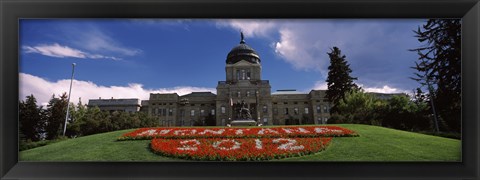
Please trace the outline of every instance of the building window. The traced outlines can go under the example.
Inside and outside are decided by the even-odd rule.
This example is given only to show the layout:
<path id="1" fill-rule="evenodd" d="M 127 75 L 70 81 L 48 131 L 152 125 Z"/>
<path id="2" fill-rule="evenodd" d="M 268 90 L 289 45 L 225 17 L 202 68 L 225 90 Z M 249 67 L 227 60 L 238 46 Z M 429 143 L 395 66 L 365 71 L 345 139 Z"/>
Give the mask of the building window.
<path id="1" fill-rule="evenodd" d="M 173 109 L 169 109 L 169 116 L 173 116 Z"/>
<path id="2" fill-rule="evenodd" d="M 195 110 L 191 110 L 190 114 L 191 116 L 195 116 Z"/>
<path id="3" fill-rule="evenodd" d="M 223 105 L 221 108 L 221 113 L 224 114 L 225 114 L 225 107 Z"/>
<path id="4" fill-rule="evenodd" d="M 287 102 L 282 103 L 285 104 L 285 105 L 289 103 Z"/>
<path id="5" fill-rule="evenodd" d="M 251 79 L 251 74 L 249 70 L 241 69 L 242 70 L 237 70 L 237 80 L 247 80 Z"/>
<path id="6" fill-rule="evenodd" d="M 268 118 L 263 118 L 263 124 L 267 124 L 268 122 Z"/>
<path id="7" fill-rule="evenodd" d="M 203 116 L 204 116 L 204 112 L 206 112 L 202 109 L 201 111 L 200 109 L 200 115 Z"/>
<path id="8" fill-rule="evenodd" d="M 278 114 L 278 109 L 277 108 L 273 108 L 273 114 L 276 114 L 274 115 Z"/>
<path id="9" fill-rule="evenodd" d="M 183 117 L 185 116 L 185 111 L 186 110 L 182 109 L 180 111 L 180 116 Z M 183 121 L 182 124 L 183 126 Z"/>
<path id="10" fill-rule="evenodd" d="M 167 109 L 162 109 L 162 116 L 166 116 L 167 114 Z"/>
<path id="11" fill-rule="evenodd" d="M 328 113 L 328 108 L 325 104 L 324 109 L 324 113 Z"/>
<path id="12" fill-rule="evenodd" d="M 222 123 L 221 121 L 222 125 L 223 126 L 227 125 L 225 123 L 225 119 L 222 119 Z"/>
<path id="13" fill-rule="evenodd" d="M 285 108 L 285 115 L 288 115 L 289 114 L 288 109 L 289 108 Z"/>
<path id="14" fill-rule="evenodd" d="M 305 108 L 305 114 L 309 114 L 309 109 L 307 108 Z"/>
<path id="15" fill-rule="evenodd" d="M 321 109 L 320 105 L 317 105 L 316 107 L 317 113 L 321 113 Z"/>
<path id="16" fill-rule="evenodd" d="M 298 108 L 294 108 L 294 114 L 297 115 L 299 114 L 299 112 Z"/>
<path id="17" fill-rule="evenodd" d="M 318 117 L 317 122 L 319 124 L 323 124 L 322 119 L 321 117 Z"/>
<path id="18" fill-rule="evenodd" d="M 268 112 L 268 108 L 265 104 L 263 107 L 263 113 L 267 113 Z"/>
<path id="19" fill-rule="evenodd" d="M 239 97 L 241 97 L 241 92 L 239 90 L 237 93 L 237 97 L 241 98 Z"/>
<path id="20" fill-rule="evenodd" d="M 247 91 L 247 92 L 246 96 L 249 97 L 250 95 L 250 91 Z"/>

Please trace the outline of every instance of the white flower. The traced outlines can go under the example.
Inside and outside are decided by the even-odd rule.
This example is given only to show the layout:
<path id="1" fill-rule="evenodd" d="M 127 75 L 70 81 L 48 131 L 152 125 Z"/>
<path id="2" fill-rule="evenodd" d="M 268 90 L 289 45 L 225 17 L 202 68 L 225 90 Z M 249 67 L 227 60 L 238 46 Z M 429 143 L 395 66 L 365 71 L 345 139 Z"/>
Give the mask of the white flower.
<path id="1" fill-rule="evenodd" d="M 175 130 L 174 133 L 176 135 L 187 135 L 188 131 L 190 135 L 192 135 L 196 133 L 196 130 L 194 129 L 187 129 L 183 130 Z"/>
<path id="2" fill-rule="evenodd" d="M 156 130 L 154 129 L 149 129 L 151 130 L 144 131 L 138 134 L 140 136 L 146 136 L 144 135 L 149 136 L 153 136 L 156 132 Z"/>
<path id="3" fill-rule="evenodd" d="M 241 144 L 241 143 L 233 139 L 225 139 L 223 140 L 214 142 L 212 146 L 216 149 L 225 150 L 232 150 L 239 149 Z M 225 142 L 233 142 L 234 144 L 233 146 L 229 148 L 225 147 L 218 147 L 223 143 Z"/>
<path id="4" fill-rule="evenodd" d="M 224 129 L 220 129 L 216 131 L 208 129 L 203 130 L 205 131 L 198 133 L 202 135 L 203 135 L 207 133 L 210 133 L 219 135 L 224 134 L 222 133 L 226 130 Z"/>
<path id="5" fill-rule="evenodd" d="M 324 128 L 316 128 L 314 129 L 316 133 L 325 133 L 329 132 L 340 133 L 344 132 L 341 130 L 332 129 Z"/>
<path id="6" fill-rule="evenodd" d="M 188 140 L 184 140 L 179 143 L 182 144 L 182 147 L 176 148 L 179 150 L 190 151 L 194 151 L 198 150 L 198 147 L 196 146 L 200 145 L 200 142 L 196 139 L 192 139 Z M 193 142 L 194 143 L 193 145 L 189 144 Z"/>
<path id="7" fill-rule="evenodd" d="M 258 140 L 260 139 L 255 139 L 255 142 L 256 146 L 255 144 L 256 149 L 262 149 L 263 148 L 262 145 L 262 141 Z"/>
<path id="8" fill-rule="evenodd" d="M 172 130 L 170 129 L 163 129 L 165 130 L 161 130 L 158 134 L 163 135 L 168 133 Z"/>
<path id="9" fill-rule="evenodd" d="M 271 141 L 274 143 L 280 143 L 282 141 L 287 141 L 287 143 L 282 144 L 276 149 L 285 150 L 290 150 L 288 151 L 295 150 L 300 150 L 304 149 L 304 145 L 294 146 L 297 142 L 297 141 L 293 139 L 283 138 L 278 138 Z"/>

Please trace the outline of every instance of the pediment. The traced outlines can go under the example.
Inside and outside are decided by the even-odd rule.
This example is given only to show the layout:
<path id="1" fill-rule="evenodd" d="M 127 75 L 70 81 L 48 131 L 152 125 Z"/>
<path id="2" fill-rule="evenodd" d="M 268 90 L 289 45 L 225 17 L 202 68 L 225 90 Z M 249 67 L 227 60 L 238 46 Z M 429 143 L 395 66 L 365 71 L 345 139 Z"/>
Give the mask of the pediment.
<path id="1" fill-rule="evenodd" d="M 248 62 L 250 61 L 245 60 L 241 60 L 236 63 L 231 65 L 234 66 L 259 66 L 259 64 L 255 64 Z"/>

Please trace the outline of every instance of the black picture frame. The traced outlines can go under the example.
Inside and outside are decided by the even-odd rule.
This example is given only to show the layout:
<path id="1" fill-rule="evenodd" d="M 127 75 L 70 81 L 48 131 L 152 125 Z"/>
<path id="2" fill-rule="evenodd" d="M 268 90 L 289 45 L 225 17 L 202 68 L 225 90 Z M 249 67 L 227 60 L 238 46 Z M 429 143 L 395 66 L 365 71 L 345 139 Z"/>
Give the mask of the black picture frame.
<path id="1" fill-rule="evenodd" d="M 478 0 L 312 0 L 293 1 L 267 0 L 249 0 L 245 1 L 225 0 L 179 0 L 175 1 L 169 0 L 156 1 L 150 0 L 136 1 L 80 0 L 0 0 L 0 27 L 1 41 L 0 56 L 0 179 L 146 179 L 150 178 L 163 179 L 369 179 L 479 179 L 479 154 L 480 150 L 479 137 L 479 84 L 480 4 Z M 18 162 L 18 23 L 20 18 L 462 18 L 462 162 L 330 162 L 193 162 Z"/>

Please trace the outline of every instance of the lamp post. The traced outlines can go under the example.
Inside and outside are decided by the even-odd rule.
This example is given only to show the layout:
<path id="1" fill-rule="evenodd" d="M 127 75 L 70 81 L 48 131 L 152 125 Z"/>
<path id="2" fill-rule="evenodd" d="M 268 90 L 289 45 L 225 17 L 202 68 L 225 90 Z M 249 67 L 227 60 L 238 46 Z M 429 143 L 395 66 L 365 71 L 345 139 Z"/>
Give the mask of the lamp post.
<path id="1" fill-rule="evenodd" d="M 70 85 L 68 98 L 67 103 L 67 107 L 65 121 L 64 123 L 63 136 L 65 136 L 66 128 L 67 121 L 69 116 L 70 101 L 72 85 L 74 76 L 74 71 L 76 64 L 74 63 L 72 63 L 72 72 L 71 81 Z"/>

